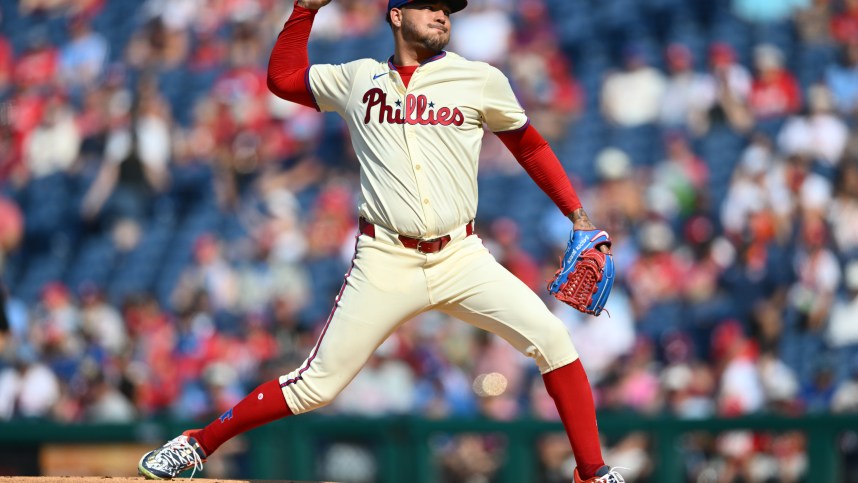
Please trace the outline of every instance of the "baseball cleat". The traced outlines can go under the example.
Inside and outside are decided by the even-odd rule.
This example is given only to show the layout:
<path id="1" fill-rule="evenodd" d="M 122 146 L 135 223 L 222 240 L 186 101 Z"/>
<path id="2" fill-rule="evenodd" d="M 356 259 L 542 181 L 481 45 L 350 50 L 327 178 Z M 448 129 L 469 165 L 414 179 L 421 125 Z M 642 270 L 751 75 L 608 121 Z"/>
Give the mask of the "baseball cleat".
<path id="1" fill-rule="evenodd" d="M 599 469 L 594 477 L 584 480 L 579 476 L 577 468 L 574 471 L 574 483 L 624 483 L 625 481 L 622 475 L 615 469 L 610 468 L 609 466 L 605 465 Z"/>
<path id="2" fill-rule="evenodd" d="M 138 474 L 149 480 L 170 480 L 182 472 L 193 467 L 194 471 L 191 475 L 191 479 L 197 470 L 203 470 L 203 464 L 206 460 L 205 453 L 196 440 L 188 435 L 189 430 L 181 435 L 169 441 L 161 447 L 143 455 L 138 465 Z"/>

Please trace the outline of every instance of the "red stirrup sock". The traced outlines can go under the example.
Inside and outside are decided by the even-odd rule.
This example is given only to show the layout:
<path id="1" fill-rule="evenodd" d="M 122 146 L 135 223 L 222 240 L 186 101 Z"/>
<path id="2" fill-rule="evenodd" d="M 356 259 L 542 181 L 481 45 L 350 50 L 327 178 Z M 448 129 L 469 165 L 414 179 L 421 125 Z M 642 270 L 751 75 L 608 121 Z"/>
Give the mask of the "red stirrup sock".
<path id="1" fill-rule="evenodd" d="M 596 419 L 594 402 L 589 381 L 579 359 L 567 365 L 543 374 L 543 379 L 549 394 L 553 399 L 557 408 L 569 439 L 576 459 L 579 475 L 585 480 L 594 476 L 597 470 L 604 466 L 601 450 Z"/>
<path id="2" fill-rule="evenodd" d="M 201 430 L 188 432 L 189 436 L 195 438 L 208 457 L 226 441 L 241 433 L 248 431 L 261 425 L 293 414 L 286 403 L 278 380 L 275 379 L 262 384 L 249 394 L 232 408 Z"/>

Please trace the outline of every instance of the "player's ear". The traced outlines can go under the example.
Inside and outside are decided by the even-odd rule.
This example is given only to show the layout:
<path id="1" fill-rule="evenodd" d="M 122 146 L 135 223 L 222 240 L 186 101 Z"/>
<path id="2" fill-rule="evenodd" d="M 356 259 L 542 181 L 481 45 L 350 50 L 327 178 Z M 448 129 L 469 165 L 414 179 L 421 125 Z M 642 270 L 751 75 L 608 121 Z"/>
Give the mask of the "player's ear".
<path id="1" fill-rule="evenodd" d="M 401 27 L 402 23 L 402 10 L 398 8 L 391 9 L 389 14 L 391 26 L 396 27 Z"/>

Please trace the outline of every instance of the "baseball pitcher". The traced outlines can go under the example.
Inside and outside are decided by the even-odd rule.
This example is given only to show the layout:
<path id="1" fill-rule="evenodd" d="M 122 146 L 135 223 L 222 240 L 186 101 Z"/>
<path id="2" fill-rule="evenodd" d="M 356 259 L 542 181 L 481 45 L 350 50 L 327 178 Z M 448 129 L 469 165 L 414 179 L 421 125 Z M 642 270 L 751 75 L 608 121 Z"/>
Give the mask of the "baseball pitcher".
<path id="1" fill-rule="evenodd" d="M 326 112 L 335 111 L 346 121 L 360 165 L 359 227 L 352 264 L 316 345 L 300 367 L 258 387 L 242 401 L 203 429 L 188 431 L 141 457 L 138 472 L 149 479 L 171 479 L 188 468 L 201 469 L 208 455 L 237 434 L 278 419 L 308 412 L 330 403 L 355 376 L 376 349 L 401 324 L 423 312 L 435 309 L 500 336 L 536 363 L 561 416 L 576 459 L 575 482 L 617 483 L 624 478 L 603 462 L 590 384 L 567 331 L 536 294 L 497 262 L 474 233 L 477 199 L 477 168 L 484 125 L 502 140 L 533 180 L 573 222 L 571 236 L 561 268 L 549 286 L 549 293 L 584 312 L 600 314 L 614 277 L 609 235 L 593 227 L 559 161 L 541 135 L 531 126 L 505 75 L 489 64 L 470 61 L 444 49 L 451 37 L 452 14 L 466 7 L 467 0 L 388 0 L 387 18 L 396 47 L 387 60 L 362 59 L 339 65 L 309 65 L 307 43 L 316 12 L 331 0 L 298 0 L 273 49 L 268 69 L 268 87 L 279 97 Z"/>

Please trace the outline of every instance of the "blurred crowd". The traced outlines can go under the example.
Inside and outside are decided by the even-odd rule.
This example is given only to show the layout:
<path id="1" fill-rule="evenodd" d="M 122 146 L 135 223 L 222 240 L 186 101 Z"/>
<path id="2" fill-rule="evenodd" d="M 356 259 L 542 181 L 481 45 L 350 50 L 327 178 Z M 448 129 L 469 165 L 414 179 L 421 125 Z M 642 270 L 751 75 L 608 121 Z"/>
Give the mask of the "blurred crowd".
<path id="1" fill-rule="evenodd" d="M 585 317 L 547 297 L 544 289 L 572 226 L 525 174 L 495 136 L 487 133 L 482 151 L 477 230 L 496 258 L 544 298 L 569 328 L 593 385 L 599 410 L 698 418 L 772 412 L 790 415 L 858 411 L 858 0 L 607 1 L 596 4 L 558 0 L 471 0 L 467 9 L 453 16 L 452 52 L 496 65 L 506 73 L 535 127 L 552 143 L 596 225 L 611 232 L 619 278 L 603 318 Z M 315 344 L 351 258 L 356 230 L 357 162 L 341 120 L 277 99 L 267 91 L 265 76 L 269 49 L 293 6 L 286 0 L 0 0 L 0 258 L 6 290 L 8 329 L 0 338 L 0 418 L 46 418 L 67 422 L 127 421 L 157 417 L 210 419 L 229 408 L 250 389 L 299 365 Z M 558 419 L 534 364 L 500 339 L 432 312 L 406 324 L 386 342 L 327 412 L 371 416 L 412 413 L 434 418 L 483 415 L 500 420 L 529 416 Z M 734 433 L 688 442 L 688 475 L 724 474 L 791 482 L 806 470 L 802 436 Z M 364 56 L 387 59 L 393 49 L 384 15 L 385 1 L 337 0 L 318 14 L 310 41 L 310 61 L 337 63 Z M 491 440 L 462 438 L 440 445 L 441 461 L 453 482 L 498 470 Z M 646 481 L 648 438 L 633 435 L 612 443 L 609 457 Z M 548 437 L 540 447 L 548 482 L 569 474 L 568 442 Z M 501 373 L 509 384 L 501 396 L 483 398 L 471 387 L 478 374 Z"/>

